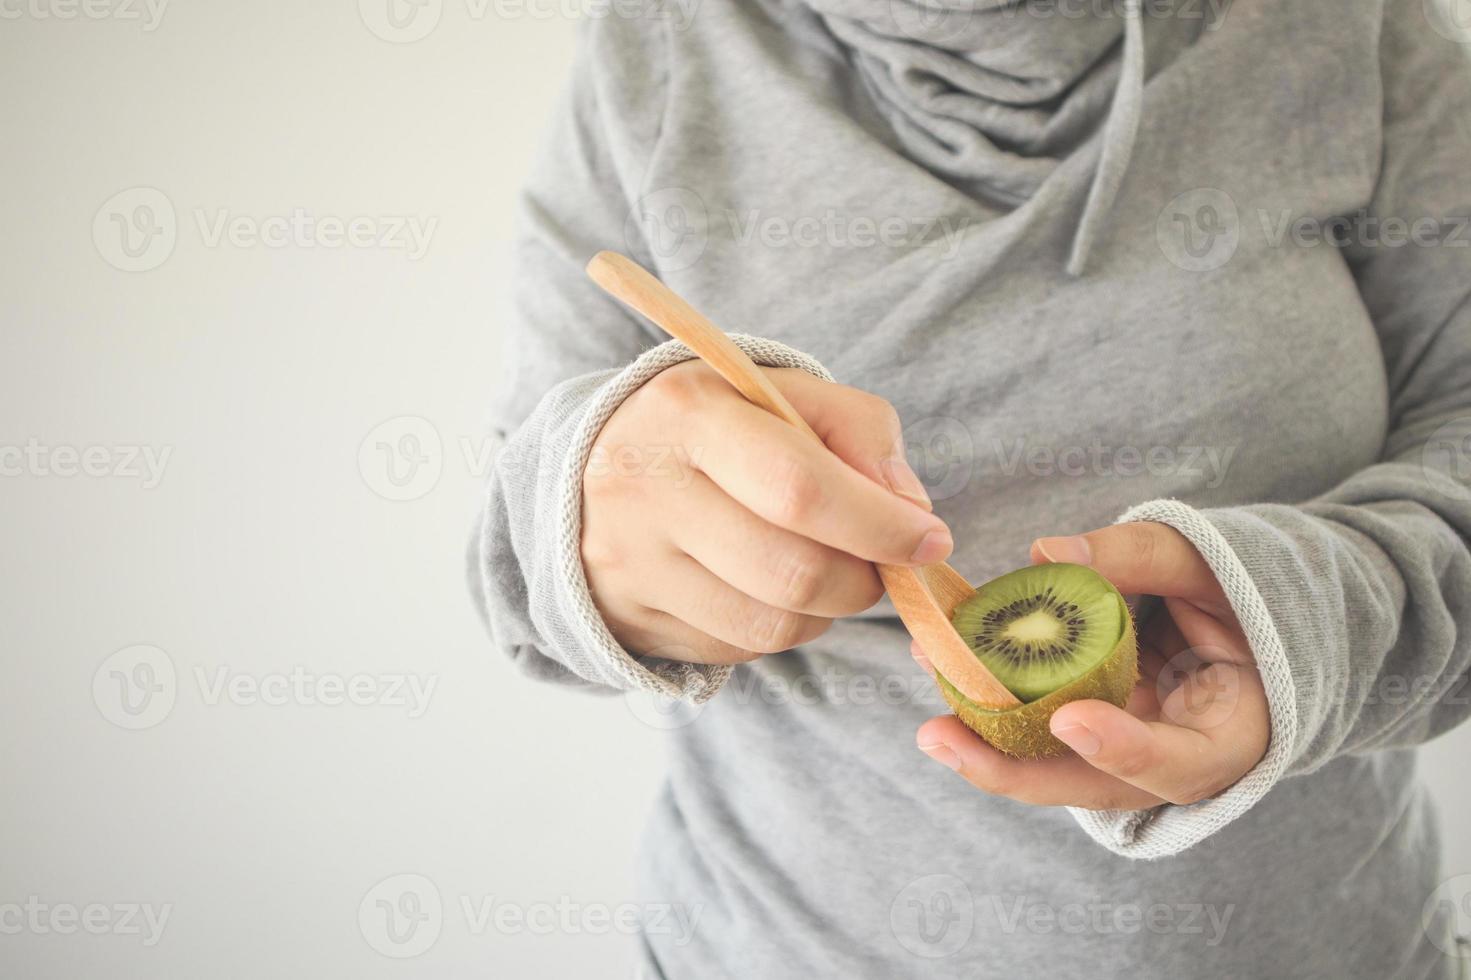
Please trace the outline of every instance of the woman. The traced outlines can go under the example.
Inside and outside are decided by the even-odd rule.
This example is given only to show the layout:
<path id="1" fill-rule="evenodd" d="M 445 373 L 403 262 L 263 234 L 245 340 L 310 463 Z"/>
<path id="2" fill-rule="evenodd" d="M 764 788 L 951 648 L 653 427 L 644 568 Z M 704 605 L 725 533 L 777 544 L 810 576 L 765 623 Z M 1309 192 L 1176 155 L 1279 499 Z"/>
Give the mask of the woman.
<path id="1" fill-rule="evenodd" d="M 475 548 L 475 582 L 496 643 L 532 676 L 602 691 L 654 690 L 700 706 L 674 734 L 669 780 L 642 846 L 645 900 L 700 912 L 693 936 L 647 928 L 642 948 L 650 977 L 1149 976 L 1436 978 L 1457 975 L 1452 915 L 1432 898 L 1439 880 L 1436 820 L 1414 774 L 1415 746 L 1465 719 L 1471 628 L 1471 306 L 1470 67 L 1454 34 L 1422 0 L 1175 0 L 1149 3 L 992 0 L 934 8 L 908 0 L 712 2 L 590 24 L 569 93 L 526 194 L 512 345 L 518 356 L 498 409 L 506 434 Z M 945 712 L 868 562 L 927 563 L 944 558 L 977 583 L 1032 560 L 1090 563 L 1127 593 L 1165 597 L 1143 628 L 1146 675 L 1127 711 L 1087 701 L 1058 711 L 1051 730 L 1075 751 L 1060 760 L 1019 763 L 989 748 Z M 603 247 L 626 250 L 742 341 L 824 439 L 826 450 L 805 444 L 584 279 L 583 263 Z"/>

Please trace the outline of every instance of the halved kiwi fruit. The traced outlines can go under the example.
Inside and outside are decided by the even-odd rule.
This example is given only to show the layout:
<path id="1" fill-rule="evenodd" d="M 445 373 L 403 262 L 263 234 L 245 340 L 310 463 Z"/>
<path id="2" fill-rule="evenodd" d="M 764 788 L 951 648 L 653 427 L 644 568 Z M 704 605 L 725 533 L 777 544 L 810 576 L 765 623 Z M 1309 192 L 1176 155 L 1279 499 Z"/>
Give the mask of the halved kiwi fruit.
<path id="1" fill-rule="evenodd" d="M 952 623 L 975 655 L 1023 704 L 999 712 L 971 702 L 942 676 L 936 675 L 942 693 L 956 715 L 970 728 L 1002 752 L 1022 758 L 1044 758 L 1067 752 L 1067 746 L 1050 733 L 1049 720 L 1055 709 L 1075 700 L 1100 699 L 1124 707 L 1138 678 L 1136 637 L 1133 622 L 1123 597 L 1107 579 L 1085 566 L 1057 563 L 1023 568 L 987 583 L 953 611 Z"/>

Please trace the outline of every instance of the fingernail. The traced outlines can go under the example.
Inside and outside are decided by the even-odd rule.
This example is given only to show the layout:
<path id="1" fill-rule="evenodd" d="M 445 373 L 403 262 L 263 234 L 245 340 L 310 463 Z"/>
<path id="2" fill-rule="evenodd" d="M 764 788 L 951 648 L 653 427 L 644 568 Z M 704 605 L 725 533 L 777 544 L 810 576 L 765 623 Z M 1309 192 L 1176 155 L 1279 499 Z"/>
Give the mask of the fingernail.
<path id="1" fill-rule="evenodd" d="M 880 470 L 889 489 L 895 494 L 905 498 L 927 510 L 932 510 L 932 503 L 922 483 L 903 457 L 890 457 L 879 462 Z"/>
<path id="2" fill-rule="evenodd" d="M 922 653 L 911 650 L 911 655 L 916 663 L 924 670 L 928 673 L 933 674 L 934 670 L 932 662 Z"/>
<path id="3" fill-rule="evenodd" d="M 953 549 L 953 539 L 948 529 L 940 528 L 931 531 L 926 534 L 911 556 L 911 561 L 921 565 L 931 564 L 940 561 L 950 554 Z"/>
<path id="4" fill-rule="evenodd" d="M 1098 736 L 1085 726 L 1074 724 L 1053 729 L 1053 734 L 1081 756 L 1089 757 L 1097 754 L 1101 749 L 1101 741 Z"/>
<path id="5" fill-rule="evenodd" d="M 947 745 L 943 743 L 919 744 L 919 749 L 932 759 L 953 770 L 958 771 L 961 767 L 961 761 L 954 751 Z"/>
<path id="6" fill-rule="evenodd" d="M 1042 538 L 1037 541 L 1038 548 L 1050 563 L 1071 563 L 1081 565 L 1090 565 L 1092 560 L 1091 545 L 1085 537 L 1079 536 Z"/>

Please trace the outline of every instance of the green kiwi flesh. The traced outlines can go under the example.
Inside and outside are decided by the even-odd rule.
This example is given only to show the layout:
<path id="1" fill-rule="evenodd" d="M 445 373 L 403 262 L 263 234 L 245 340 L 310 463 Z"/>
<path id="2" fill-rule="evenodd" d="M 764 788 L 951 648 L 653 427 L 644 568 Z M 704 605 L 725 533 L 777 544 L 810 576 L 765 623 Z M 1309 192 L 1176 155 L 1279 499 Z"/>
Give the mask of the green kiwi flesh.
<path id="1" fill-rule="evenodd" d="M 943 696 L 962 722 L 999 750 L 1020 758 L 1044 758 L 1065 753 L 1068 747 L 1052 735 L 1048 723 L 1053 712 L 1065 703 L 1096 698 L 1124 707 L 1138 678 L 1135 630 L 1126 602 L 1109 581 L 1089 568 L 1057 562 L 1022 569 L 987 583 L 955 610 L 951 621 L 976 656 L 1023 704 L 1008 710 L 994 710 L 972 703 L 942 676 L 936 678 Z"/>

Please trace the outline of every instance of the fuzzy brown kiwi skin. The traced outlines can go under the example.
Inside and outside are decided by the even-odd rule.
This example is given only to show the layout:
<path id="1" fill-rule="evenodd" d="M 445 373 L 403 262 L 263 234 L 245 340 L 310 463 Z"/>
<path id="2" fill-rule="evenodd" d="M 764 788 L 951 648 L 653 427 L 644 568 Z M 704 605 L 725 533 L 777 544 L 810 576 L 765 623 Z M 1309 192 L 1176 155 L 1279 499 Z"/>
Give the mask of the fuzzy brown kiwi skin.
<path id="1" fill-rule="evenodd" d="M 943 696 L 957 717 L 984 740 L 1006 754 L 1022 759 L 1043 759 L 1065 754 L 1070 748 L 1051 734 L 1049 723 L 1051 715 L 1063 705 L 1074 701 L 1094 699 L 1107 701 L 1119 707 L 1124 707 L 1138 679 L 1136 628 L 1121 595 L 1118 600 L 1123 607 L 1124 632 L 1110 656 L 1088 673 L 1039 699 L 1005 711 L 988 709 L 972 703 L 937 672 L 936 679 Z"/>

